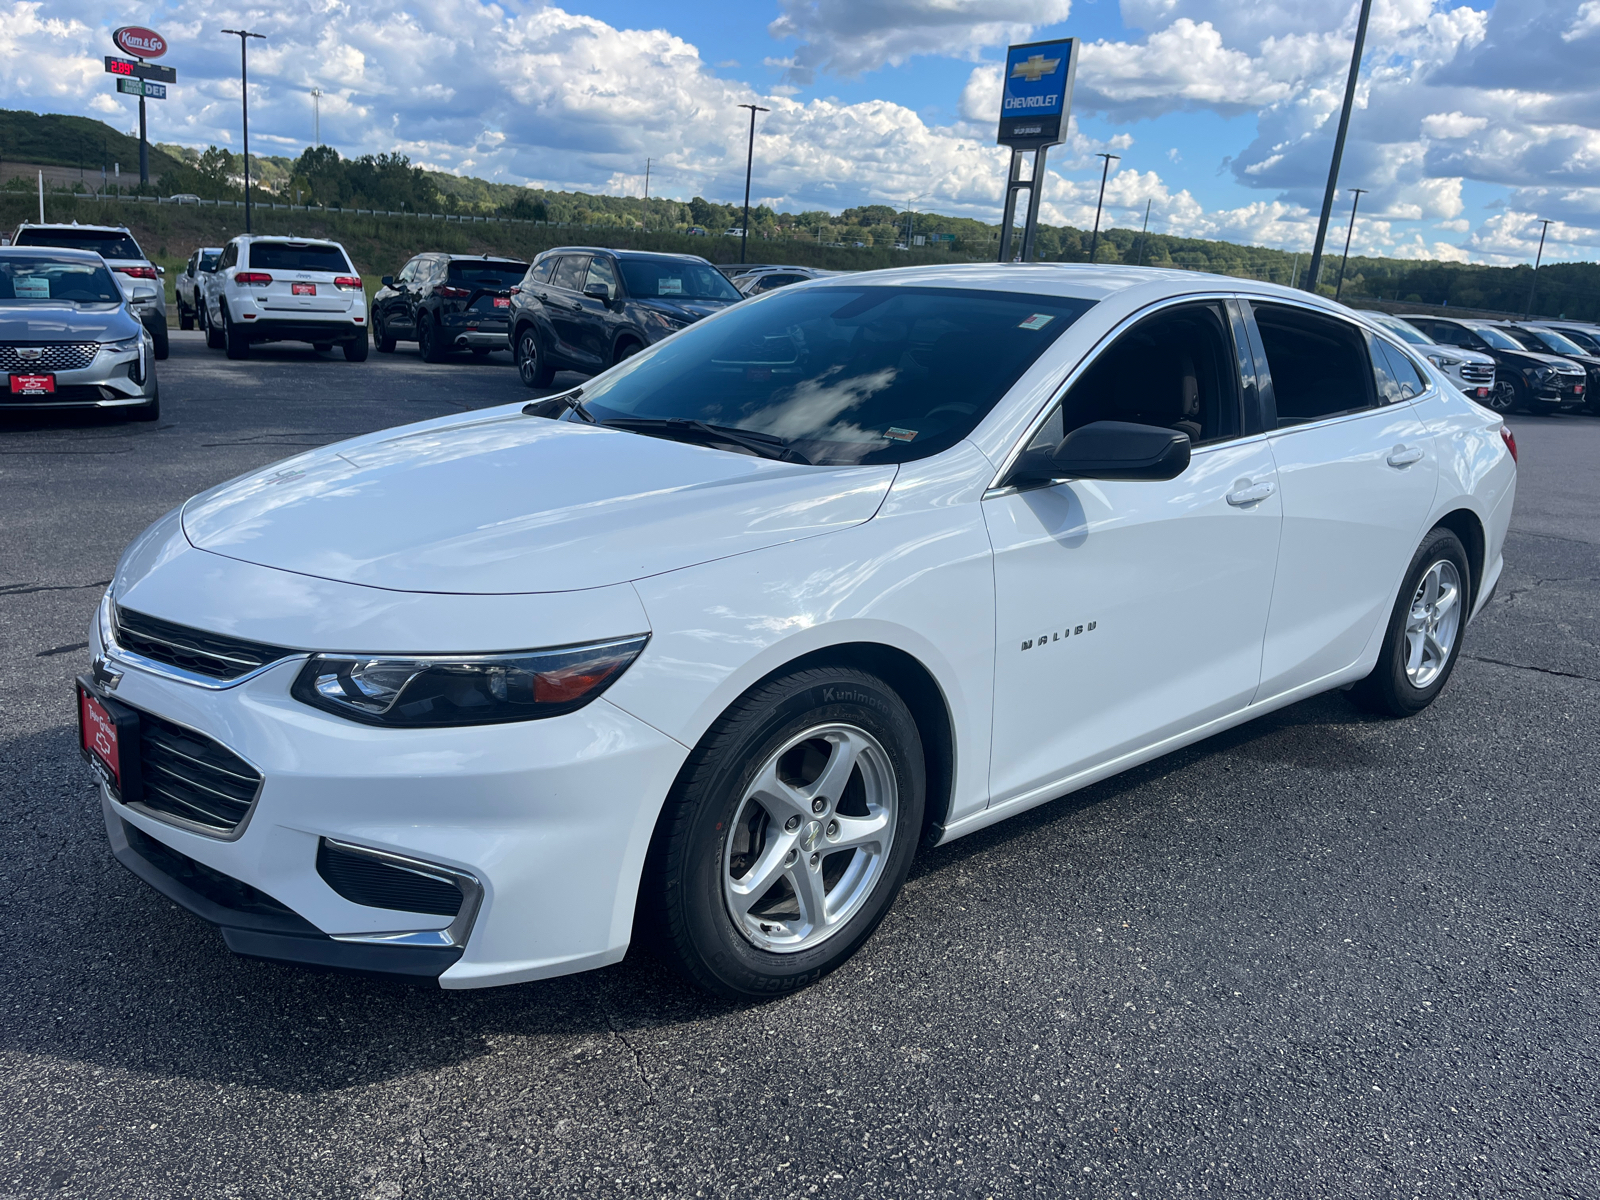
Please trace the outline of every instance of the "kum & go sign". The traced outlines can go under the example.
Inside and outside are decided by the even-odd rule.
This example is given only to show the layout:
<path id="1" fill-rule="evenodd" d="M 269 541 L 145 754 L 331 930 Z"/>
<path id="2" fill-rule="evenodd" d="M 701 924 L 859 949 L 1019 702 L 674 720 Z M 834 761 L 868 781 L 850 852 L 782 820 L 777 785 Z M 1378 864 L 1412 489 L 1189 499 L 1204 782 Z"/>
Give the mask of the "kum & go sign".
<path id="1" fill-rule="evenodd" d="M 111 38 L 118 48 L 135 57 L 147 59 L 161 57 L 168 51 L 168 43 L 160 34 L 149 28 L 138 26 L 126 26 L 115 29 Z"/>
<path id="2" fill-rule="evenodd" d="M 1016 147 L 1038 147 L 1059 144 L 1064 138 L 1076 63 L 1076 38 L 1010 46 L 1004 72 L 998 142 Z"/>

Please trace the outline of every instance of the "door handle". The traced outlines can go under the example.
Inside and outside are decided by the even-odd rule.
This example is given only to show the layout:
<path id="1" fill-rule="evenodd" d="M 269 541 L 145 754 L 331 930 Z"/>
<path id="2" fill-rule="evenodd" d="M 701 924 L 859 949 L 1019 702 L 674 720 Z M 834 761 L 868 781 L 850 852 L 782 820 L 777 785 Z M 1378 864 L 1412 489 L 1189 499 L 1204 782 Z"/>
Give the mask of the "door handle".
<path id="1" fill-rule="evenodd" d="M 1406 467 L 1424 458 L 1424 450 L 1418 447 L 1407 447 L 1398 444 L 1390 453 L 1386 460 L 1388 465 L 1397 469 Z"/>
<path id="2" fill-rule="evenodd" d="M 1228 493 L 1225 498 L 1228 504 L 1237 507 L 1245 506 L 1263 501 L 1272 495 L 1275 489 L 1273 484 L 1269 482 L 1259 482 L 1245 486 Z"/>

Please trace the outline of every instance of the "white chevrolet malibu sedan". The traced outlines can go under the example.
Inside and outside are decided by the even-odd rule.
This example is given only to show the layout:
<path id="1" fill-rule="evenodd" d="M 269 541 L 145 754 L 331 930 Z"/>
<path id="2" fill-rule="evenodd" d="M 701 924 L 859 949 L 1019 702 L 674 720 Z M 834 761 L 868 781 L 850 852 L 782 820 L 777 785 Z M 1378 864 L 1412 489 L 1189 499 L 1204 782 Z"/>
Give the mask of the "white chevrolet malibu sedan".
<path id="1" fill-rule="evenodd" d="M 268 959 L 429 978 L 450 989 L 514 983 L 616 963 L 638 930 L 701 986 L 733 996 L 777 994 L 812 982 L 856 952 L 886 914 L 919 847 L 956 838 L 1304 697 L 1343 687 L 1367 709 L 1403 718 L 1435 700 L 1498 579 L 1517 475 L 1512 435 L 1397 338 L 1334 304 L 1271 285 L 1184 272 L 1042 264 L 901 269 L 800 283 L 710 317 L 556 398 L 393 429 L 314 451 L 214 488 L 157 521 L 124 554 L 92 630 L 93 672 L 78 682 L 83 751 L 101 781 L 105 822 L 117 858 L 165 895 L 216 924 L 235 952 Z"/>

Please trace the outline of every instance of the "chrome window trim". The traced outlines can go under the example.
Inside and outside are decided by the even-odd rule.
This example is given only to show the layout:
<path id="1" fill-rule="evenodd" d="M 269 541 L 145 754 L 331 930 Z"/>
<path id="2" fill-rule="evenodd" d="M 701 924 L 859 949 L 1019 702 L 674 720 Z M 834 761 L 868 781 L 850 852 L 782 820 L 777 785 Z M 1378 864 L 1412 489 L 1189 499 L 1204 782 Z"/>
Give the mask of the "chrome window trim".
<path id="1" fill-rule="evenodd" d="M 484 894 L 483 886 L 476 876 L 467 871 L 387 851 L 350 843 L 330 837 L 322 837 L 324 843 L 341 851 L 372 859 L 426 878 L 451 884 L 461 891 L 463 898 L 462 906 L 449 926 L 442 930 L 404 931 L 330 935 L 334 940 L 347 943 L 418 946 L 440 948 L 464 948 L 474 926 Z"/>
<path id="2" fill-rule="evenodd" d="M 311 657 L 309 652 L 299 651 L 274 660 L 229 680 L 222 680 L 177 668 L 148 658 L 121 646 L 115 639 L 115 624 L 111 609 L 113 604 L 112 591 L 108 588 L 101 601 L 98 623 L 102 654 L 105 658 L 165 679 L 214 691 L 226 690 L 246 683 L 277 667 L 287 664 L 303 662 Z M 128 403 L 143 402 L 136 398 Z"/>
<path id="3" fill-rule="evenodd" d="M 1164 298 L 1147 305 L 1119 321 L 1098 340 L 1068 373 L 1035 415 L 1002 461 L 983 494 L 983 500 L 998 494 L 1009 494 L 1017 489 L 1001 485 L 1001 482 L 1073 385 L 1106 348 L 1134 324 L 1163 309 L 1186 304 L 1213 301 L 1225 302 L 1236 297 L 1236 293 L 1220 291 L 1205 291 Z M 1241 434 L 1239 438 L 1213 444 L 1231 444 L 1252 435 Z M 1231 322 L 1225 319 L 1231 337 Z"/>

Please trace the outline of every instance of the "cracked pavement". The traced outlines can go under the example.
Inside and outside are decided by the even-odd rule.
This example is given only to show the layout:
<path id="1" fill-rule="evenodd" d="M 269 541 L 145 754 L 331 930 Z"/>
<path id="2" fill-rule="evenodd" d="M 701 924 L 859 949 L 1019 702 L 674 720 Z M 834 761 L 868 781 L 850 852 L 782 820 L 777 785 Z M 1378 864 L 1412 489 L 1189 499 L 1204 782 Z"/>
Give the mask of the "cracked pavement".
<path id="1" fill-rule="evenodd" d="M 0 641 L 0 916 L 9 935 L 0 995 L 0 1197 L 671 1197 L 1596 1196 L 1600 1167 L 1598 747 L 1599 739 L 1600 419 L 1515 417 L 1523 468 L 1505 579 L 1439 703 L 1410 722 L 1370 719 L 1335 692 L 1264 718 L 920 857 L 904 894 L 878 934 L 848 966 L 804 993 L 762 1005 L 713 1003 L 641 955 L 597 973 L 488 992 L 448 992 L 247 961 L 114 863 L 74 737 L 71 690 L 89 617 L 122 546 L 148 522 L 200 488 L 341 435 L 523 397 L 509 363 L 425 365 L 409 350 L 357 364 L 288 347 L 236 364 L 175 333 L 157 428 L 78 418 L 0 421 Z"/>

